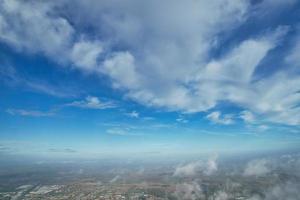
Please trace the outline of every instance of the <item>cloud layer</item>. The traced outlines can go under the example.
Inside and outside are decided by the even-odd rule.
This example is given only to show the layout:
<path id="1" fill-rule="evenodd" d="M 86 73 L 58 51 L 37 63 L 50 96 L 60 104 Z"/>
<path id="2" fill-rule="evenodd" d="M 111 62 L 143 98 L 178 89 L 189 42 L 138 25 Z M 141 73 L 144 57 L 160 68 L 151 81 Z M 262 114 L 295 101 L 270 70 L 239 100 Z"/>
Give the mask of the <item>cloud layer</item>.
<path id="1" fill-rule="evenodd" d="M 156 0 L 144 4 L 137 0 L 71 1 L 63 1 L 57 2 L 45 1 L 41 2 L 29 1 L 2 0 L 0 4 L 0 40 L 19 51 L 34 54 L 41 54 L 63 66 L 67 66 L 85 73 L 93 73 L 108 77 L 111 82 L 112 87 L 123 91 L 125 96 L 147 106 L 152 106 L 185 113 L 206 111 L 214 108 L 222 102 L 229 102 L 250 112 L 264 117 L 267 121 L 292 125 L 300 125 L 299 95 L 300 75 L 292 70 L 297 64 L 299 59 L 298 50 L 300 40 L 295 37 L 295 45 L 291 47 L 289 55 L 284 58 L 286 70 L 279 70 L 263 78 L 256 75 L 256 71 L 263 60 L 267 58 L 269 54 L 281 44 L 291 28 L 280 24 L 276 27 L 258 31 L 254 34 L 242 39 L 238 39 L 223 52 L 217 56 L 216 52 L 220 51 L 227 38 L 233 36 L 238 28 L 248 20 L 257 17 L 263 7 L 267 6 L 278 9 L 294 5 L 297 1 L 288 1 L 281 3 L 268 1 L 255 5 L 245 0 L 208 1 L 204 0 L 173 1 L 169 0 L 161 2 Z M 215 113 L 208 117 L 218 123 L 231 124 L 230 119 L 222 118 Z M 243 119 L 249 121 L 254 119 L 248 113 L 243 113 Z"/>

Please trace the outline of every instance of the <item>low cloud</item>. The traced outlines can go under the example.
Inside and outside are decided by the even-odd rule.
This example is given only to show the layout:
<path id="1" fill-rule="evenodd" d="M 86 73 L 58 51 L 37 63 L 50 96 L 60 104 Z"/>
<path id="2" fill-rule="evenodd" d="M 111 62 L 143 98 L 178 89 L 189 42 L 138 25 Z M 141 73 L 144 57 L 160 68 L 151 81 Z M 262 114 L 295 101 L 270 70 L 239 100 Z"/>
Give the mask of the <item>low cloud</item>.
<path id="1" fill-rule="evenodd" d="M 191 162 L 187 164 L 178 166 L 175 170 L 174 174 L 173 174 L 174 176 L 185 177 L 190 177 L 194 176 L 199 173 L 202 173 L 206 175 L 210 175 L 217 171 L 218 170 L 217 157 L 218 156 L 213 156 L 206 161 L 207 162 L 201 161 L 199 161 Z"/>
<path id="2" fill-rule="evenodd" d="M 247 164 L 243 174 L 246 176 L 261 176 L 265 175 L 271 171 L 268 165 L 269 163 L 269 161 L 265 159 L 257 159 L 259 160 L 255 160 L 251 161 Z"/>
<path id="3" fill-rule="evenodd" d="M 175 169 L 174 176 L 192 176 L 197 175 L 195 174 L 199 172 L 199 170 L 200 166 L 201 167 L 203 163 L 199 161 L 195 162 L 192 162 L 185 165 L 179 166 Z"/>
<path id="4" fill-rule="evenodd" d="M 275 186 L 268 189 L 263 193 L 264 197 L 263 197 L 256 195 L 252 197 L 247 199 L 248 200 L 299 200 L 299 191 L 300 185 L 299 183 L 291 182 L 287 182 L 285 183 L 279 184 Z"/>

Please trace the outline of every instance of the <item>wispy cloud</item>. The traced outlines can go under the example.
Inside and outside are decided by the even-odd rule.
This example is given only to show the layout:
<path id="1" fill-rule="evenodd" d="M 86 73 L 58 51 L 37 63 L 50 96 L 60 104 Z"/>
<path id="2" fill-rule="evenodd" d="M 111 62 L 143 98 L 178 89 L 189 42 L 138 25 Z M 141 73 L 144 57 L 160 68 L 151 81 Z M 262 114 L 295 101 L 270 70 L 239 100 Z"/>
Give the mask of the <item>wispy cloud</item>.
<path id="1" fill-rule="evenodd" d="M 127 127 L 117 127 L 115 128 L 110 128 L 106 130 L 107 133 L 111 135 L 126 136 L 143 136 L 144 134 L 139 130 L 134 129 Z"/>
<path id="2" fill-rule="evenodd" d="M 188 120 L 182 116 L 179 116 L 176 120 L 177 122 L 182 123 L 187 123 L 190 121 Z"/>
<path id="3" fill-rule="evenodd" d="M 33 109 L 18 109 L 10 108 L 5 111 L 11 115 L 29 116 L 32 117 L 50 117 L 55 115 L 66 107 L 76 107 L 88 109 L 93 109 L 100 110 L 104 109 L 115 108 L 116 104 L 111 101 L 108 101 L 104 102 L 100 101 L 98 97 L 88 96 L 84 99 L 85 100 L 71 102 L 71 103 L 66 104 L 54 105 L 52 109 L 45 111 Z"/>
<path id="4" fill-rule="evenodd" d="M 56 153 L 77 153 L 77 151 L 73 149 L 69 148 L 60 149 L 58 148 L 52 148 L 48 149 L 49 152 Z"/>
<path id="5" fill-rule="evenodd" d="M 102 102 L 98 97 L 92 96 L 87 96 L 84 100 L 76 101 L 66 104 L 64 105 L 66 106 L 75 107 L 91 109 L 102 109 L 115 108 L 116 106 L 116 104 L 110 101 Z"/>
<path id="6" fill-rule="evenodd" d="M 127 136 L 125 135 L 132 136 L 142 136 L 146 134 L 150 134 L 154 131 L 168 130 L 169 129 L 174 128 L 174 125 L 172 124 L 157 123 L 155 122 L 148 123 L 148 121 L 142 121 L 139 123 L 134 124 L 128 123 L 119 123 L 121 122 L 115 123 L 101 123 L 100 125 L 104 126 L 105 128 L 107 133 L 113 135 L 120 135 Z"/>
<path id="7" fill-rule="evenodd" d="M 244 171 L 244 175 L 247 176 L 261 176 L 266 174 L 270 172 L 270 170 L 268 164 L 268 160 L 264 159 L 257 159 L 259 160 L 254 160 L 249 162 L 246 167 Z"/>
<path id="8" fill-rule="evenodd" d="M 106 131 L 108 134 L 115 135 L 128 135 L 129 131 L 128 133 L 129 130 L 128 129 L 116 128 L 109 128 L 111 129 L 107 129 Z"/>
<path id="9" fill-rule="evenodd" d="M 28 116 L 35 117 L 50 117 L 56 114 L 55 113 L 54 111 L 47 111 L 33 110 L 17 109 L 7 109 L 6 112 L 12 115 Z"/>
<path id="10" fill-rule="evenodd" d="M 7 65 L 0 68 L 0 81 L 3 81 L 4 83 L 13 87 L 17 87 L 16 86 L 25 88 L 25 89 L 39 93 L 45 94 L 57 97 L 74 97 L 78 95 L 78 91 L 75 90 L 71 88 L 67 88 L 64 86 L 59 86 L 51 84 L 43 80 L 40 80 L 36 78 L 34 79 L 22 76 L 15 68 L 10 65 Z"/>
<path id="11" fill-rule="evenodd" d="M 125 114 L 128 116 L 134 118 L 139 118 L 140 114 L 136 111 L 133 111 Z"/>

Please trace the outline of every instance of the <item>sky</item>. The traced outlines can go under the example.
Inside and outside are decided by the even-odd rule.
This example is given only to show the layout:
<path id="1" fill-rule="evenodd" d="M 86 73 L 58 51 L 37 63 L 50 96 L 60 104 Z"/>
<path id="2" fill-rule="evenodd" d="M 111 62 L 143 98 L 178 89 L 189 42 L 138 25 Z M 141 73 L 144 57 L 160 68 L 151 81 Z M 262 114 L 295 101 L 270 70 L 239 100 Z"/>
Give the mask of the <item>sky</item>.
<path id="1" fill-rule="evenodd" d="M 300 2 L 296 0 L 167 0 L 163 1 L 117 0 L 64 0 L 60 1 L 0 0 L 0 155 L 84 156 L 139 155 L 178 155 L 210 153 L 232 153 L 285 150 L 300 148 Z"/>

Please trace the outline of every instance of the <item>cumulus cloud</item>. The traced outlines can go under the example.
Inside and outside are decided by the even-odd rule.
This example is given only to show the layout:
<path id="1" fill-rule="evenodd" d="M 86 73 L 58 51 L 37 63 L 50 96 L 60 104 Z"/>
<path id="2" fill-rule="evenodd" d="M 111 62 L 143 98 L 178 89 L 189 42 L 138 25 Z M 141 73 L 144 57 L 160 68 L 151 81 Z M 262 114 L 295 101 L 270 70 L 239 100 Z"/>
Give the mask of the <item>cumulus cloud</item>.
<path id="1" fill-rule="evenodd" d="M 228 114 L 227 114 L 222 117 L 220 112 L 219 111 L 215 111 L 211 113 L 206 116 L 206 118 L 213 122 L 214 123 L 227 125 L 232 124 L 234 123 L 233 116 Z"/>
<path id="2" fill-rule="evenodd" d="M 94 71 L 94 68 L 98 67 L 97 66 L 97 60 L 103 50 L 100 42 L 96 41 L 89 41 L 81 40 L 74 44 L 74 45 L 71 51 L 71 60 L 73 64 L 82 69 L 87 71 L 91 70 Z"/>
<path id="3" fill-rule="evenodd" d="M 66 104 L 66 106 L 79 107 L 79 108 L 96 109 L 101 109 L 114 108 L 116 105 L 114 103 L 110 102 L 104 102 L 100 101 L 98 97 L 91 96 L 87 96 L 84 100 L 79 101 L 75 101 L 71 103 Z"/>
<path id="4" fill-rule="evenodd" d="M 184 2 L 178 0 L 154 1 L 143 3 L 137 0 L 71 1 L 29 1 L 3 0 L 0 4 L 0 41 L 26 53 L 41 54 L 63 65 L 71 66 L 85 72 L 93 73 L 108 77 L 113 87 L 124 91 L 125 96 L 145 105 L 164 108 L 168 110 L 180 111 L 184 113 L 206 111 L 215 107 L 221 102 L 227 101 L 252 112 L 260 114 L 268 121 L 293 125 L 300 125 L 299 90 L 300 76 L 287 70 L 283 72 L 275 72 L 264 78 L 257 78 L 255 73 L 259 65 L 268 55 L 274 49 L 281 44 L 282 39 L 288 31 L 288 27 L 279 26 L 275 29 L 262 30 L 228 47 L 224 53 L 217 57 L 212 56 L 214 51 L 218 50 L 226 38 L 221 37 L 234 34 L 235 29 L 245 22 L 248 18 L 254 15 L 251 2 L 244 0 L 228 0 L 224 1 L 214 0 L 188 0 Z M 295 1 L 263 1 L 260 6 L 269 5 L 277 7 L 284 5 L 291 5 Z M 210 117 L 226 125 L 232 122 L 228 119 L 221 119 L 216 112 Z M 298 53 L 292 53 L 287 60 L 295 65 Z M 296 44 L 292 52 L 297 52 L 298 48 Z M 245 120 L 252 118 L 243 114 Z M 90 33 L 85 32 L 87 26 L 91 31 Z M 83 107 L 84 102 L 76 103 Z"/>
<path id="5" fill-rule="evenodd" d="M 198 173 L 202 173 L 206 175 L 210 175 L 217 171 L 218 169 L 217 160 L 217 156 L 211 156 L 206 162 L 202 161 L 197 161 L 188 163 L 184 165 L 181 165 L 177 167 L 176 168 L 173 175 L 175 176 L 184 177 L 192 177 L 196 175 Z"/>
<path id="6" fill-rule="evenodd" d="M 23 1 L 11 0 L 3 0 L 0 3 L 1 16 L 0 14 L 0 36 L 1 40 L 15 47 L 19 50 L 23 50 L 34 53 L 40 53 L 60 61 L 63 61 L 70 44 L 74 30 L 65 18 L 53 14 L 54 9 L 54 5 L 49 2 Z"/>
<path id="7" fill-rule="evenodd" d="M 245 110 L 240 113 L 240 118 L 244 120 L 244 121 L 248 123 L 251 123 L 255 122 L 255 117 L 253 113 L 247 110 Z"/>
<path id="8" fill-rule="evenodd" d="M 205 174 L 209 175 L 217 171 L 218 169 L 217 159 L 218 157 L 219 156 L 215 155 L 211 157 L 210 157 L 207 162 L 206 164 L 206 168 L 204 172 Z"/>
<path id="9" fill-rule="evenodd" d="M 257 159 L 259 160 L 254 160 L 249 162 L 246 167 L 244 171 L 244 175 L 247 176 L 262 176 L 270 172 L 271 171 L 268 165 L 269 164 L 267 160 L 265 159 Z"/>
<path id="10" fill-rule="evenodd" d="M 174 175 L 175 176 L 192 176 L 196 175 L 197 172 L 199 172 L 199 168 L 202 166 L 202 162 L 198 161 L 196 162 L 192 162 L 185 165 L 178 166 L 175 170 Z"/>

